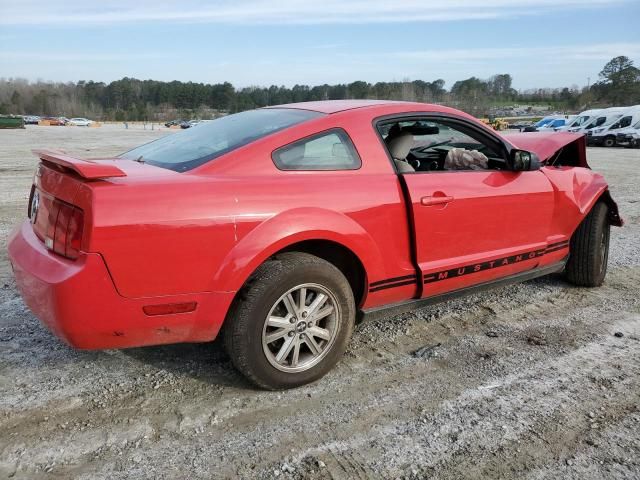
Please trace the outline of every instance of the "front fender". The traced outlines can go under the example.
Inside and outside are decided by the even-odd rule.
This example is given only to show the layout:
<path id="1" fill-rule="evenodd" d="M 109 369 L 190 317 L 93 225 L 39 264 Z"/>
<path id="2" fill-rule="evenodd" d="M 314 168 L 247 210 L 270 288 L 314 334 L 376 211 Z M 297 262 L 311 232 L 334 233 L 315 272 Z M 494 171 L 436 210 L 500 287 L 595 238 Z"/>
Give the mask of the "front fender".
<path id="1" fill-rule="evenodd" d="M 352 251 L 359 259 L 363 265 L 368 278 L 376 278 L 384 275 L 379 248 L 374 240 L 364 228 L 354 220 L 346 215 L 330 210 L 314 207 L 292 209 L 278 214 L 263 222 L 242 238 L 232 249 L 224 259 L 213 278 L 210 291 L 238 291 L 254 271 L 267 259 L 279 251 L 293 244 L 308 240 L 325 240 L 335 242 Z"/>
<path id="2" fill-rule="evenodd" d="M 555 208 L 553 226 L 553 233 L 563 233 L 570 236 L 593 207 L 597 201 L 601 199 L 607 203 L 610 213 L 610 224 L 622 227 L 623 222 L 619 215 L 617 205 L 613 200 L 608 190 L 608 186 L 603 176 L 587 168 L 573 167 L 545 167 L 541 169 L 553 185 L 555 198 Z"/>
<path id="3" fill-rule="evenodd" d="M 604 201 L 607 205 L 609 209 L 609 221 L 612 225 L 622 227 L 624 222 L 619 214 L 618 207 L 616 203 L 613 199 L 608 189 L 608 185 L 603 176 L 590 170 L 585 172 L 582 168 L 577 170 L 573 183 L 575 199 L 583 219 L 587 215 L 598 201 Z"/>

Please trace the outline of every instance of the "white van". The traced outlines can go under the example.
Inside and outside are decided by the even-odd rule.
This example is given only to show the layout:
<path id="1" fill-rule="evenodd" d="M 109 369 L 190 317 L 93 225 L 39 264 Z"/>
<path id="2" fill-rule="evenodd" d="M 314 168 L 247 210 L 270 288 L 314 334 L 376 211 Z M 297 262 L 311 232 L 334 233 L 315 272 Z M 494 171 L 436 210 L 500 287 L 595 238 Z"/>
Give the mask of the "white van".
<path id="1" fill-rule="evenodd" d="M 634 148 L 640 148 L 640 120 L 637 123 L 629 127 L 618 130 L 616 136 L 616 145 L 621 146 L 626 146 Z"/>
<path id="2" fill-rule="evenodd" d="M 593 129 L 607 126 L 613 123 L 622 116 L 622 114 L 630 107 L 611 107 L 600 111 L 590 122 L 576 129 L 570 129 L 569 131 L 590 135 Z"/>
<path id="3" fill-rule="evenodd" d="M 570 123 L 562 127 L 558 128 L 558 131 L 578 131 L 581 127 L 585 126 L 596 118 L 596 116 L 602 112 L 602 109 L 590 109 L 582 112 Z"/>
<path id="4" fill-rule="evenodd" d="M 620 116 L 620 117 L 599 127 L 592 129 L 592 131 L 587 133 L 587 140 L 590 145 L 601 145 L 607 147 L 612 147 L 616 145 L 616 135 L 622 130 L 634 125 L 640 121 L 640 106 L 627 107 Z"/>

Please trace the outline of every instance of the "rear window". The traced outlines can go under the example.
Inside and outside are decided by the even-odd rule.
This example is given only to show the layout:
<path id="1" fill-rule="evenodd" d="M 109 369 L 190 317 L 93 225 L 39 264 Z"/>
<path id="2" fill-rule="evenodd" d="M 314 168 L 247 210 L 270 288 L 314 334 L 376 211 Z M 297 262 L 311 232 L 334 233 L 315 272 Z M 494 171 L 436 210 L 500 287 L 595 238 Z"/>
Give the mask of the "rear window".
<path id="1" fill-rule="evenodd" d="M 280 108 L 253 110 L 227 116 L 208 122 L 202 123 L 178 133 L 171 134 L 122 154 L 120 158 L 142 161 L 149 164 L 181 172 L 195 168 L 220 156 L 268 135 L 311 119 L 316 118 L 325 114 L 304 110 Z"/>

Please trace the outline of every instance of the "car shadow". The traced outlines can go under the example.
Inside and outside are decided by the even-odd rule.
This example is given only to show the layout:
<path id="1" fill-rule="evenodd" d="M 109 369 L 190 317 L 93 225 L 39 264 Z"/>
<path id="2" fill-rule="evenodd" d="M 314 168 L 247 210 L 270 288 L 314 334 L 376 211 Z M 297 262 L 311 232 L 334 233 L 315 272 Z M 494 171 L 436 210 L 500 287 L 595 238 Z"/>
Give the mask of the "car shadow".
<path id="1" fill-rule="evenodd" d="M 560 288 L 577 288 L 566 280 L 564 272 L 556 272 L 524 282 L 522 283 L 525 284 L 536 285 L 534 284 L 554 286 Z"/>
<path id="2" fill-rule="evenodd" d="M 136 361 L 159 370 L 164 370 L 180 377 L 189 377 L 207 384 L 240 389 L 241 390 L 260 390 L 236 370 L 224 348 L 222 339 L 219 338 L 212 342 L 204 343 L 189 343 L 133 348 L 121 350 L 124 355 Z M 559 272 L 524 282 L 526 284 L 543 286 L 555 288 L 570 288 L 574 287 L 565 280 L 563 273 Z M 394 316 L 389 316 L 387 321 L 393 321 Z M 481 297 L 488 293 L 480 293 Z M 356 331 L 353 335 L 359 335 Z"/>
<path id="3" fill-rule="evenodd" d="M 225 351 L 221 339 L 205 343 L 190 343 L 134 348 L 122 350 L 123 354 L 137 361 L 168 372 L 181 377 L 187 376 L 208 384 L 245 389 L 256 389 L 234 367 L 229 357 Z"/>

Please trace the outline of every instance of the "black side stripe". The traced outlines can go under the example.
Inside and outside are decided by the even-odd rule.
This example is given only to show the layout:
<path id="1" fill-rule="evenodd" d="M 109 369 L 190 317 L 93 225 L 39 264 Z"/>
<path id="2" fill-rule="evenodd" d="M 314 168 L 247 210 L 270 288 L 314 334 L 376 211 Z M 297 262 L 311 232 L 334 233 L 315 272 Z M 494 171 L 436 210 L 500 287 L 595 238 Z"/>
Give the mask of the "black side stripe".
<path id="1" fill-rule="evenodd" d="M 545 250 L 545 253 L 551 253 L 557 251 L 562 250 L 569 247 L 569 244 L 564 244 L 566 245 L 561 245 L 554 248 L 549 248 Z"/>
<path id="2" fill-rule="evenodd" d="M 387 284 L 375 287 L 370 288 L 368 292 L 374 292 L 390 288 L 393 288 L 406 285 L 414 284 L 418 283 L 415 277 L 411 280 L 398 282 L 397 283 Z"/>
<path id="3" fill-rule="evenodd" d="M 424 284 L 440 281 L 482 271 L 534 259 L 550 253 L 565 249 L 569 246 L 569 240 L 556 242 L 543 249 L 534 250 L 489 261 L 480 262 L 452 269 L 437 272 L 433 272 L 425 274 L 423 280 Z M 407 275 L 374 282 L 371 282 L 369 292 L 373 293 L 381 290 L 414 284 L 416 283 L 416 275 Z"/>
<path id="4" fill-rule="evenodd" d="M 545 248 L 549 249 L 562 245 L 568 245 L 569 243 L 568 239 L 563 241 L 558 242 L 550 244 Z"/>
<path id="5" fill-rule="evenodd" d="M 545 248 L 540 250 L 534 250 L 511 256 L 499 258 L 494 260 L 475 263 L 456 268 L 425 274 L 424 279 L 424 283 L 432 283 L 483 271 L 537 258 L 543 256 L 546 252 Z"/>
<path id="6" fill-rule="evenodd" d="M 370 283 L 370 287 L 375 287 L 381 285 L 390 283 L 394 283 L 403 280 L 407 280 L 411 279 L 415 281 L 417 275 L 413 274 L 412 275 L 400 276 L 374 282 Z"/>

